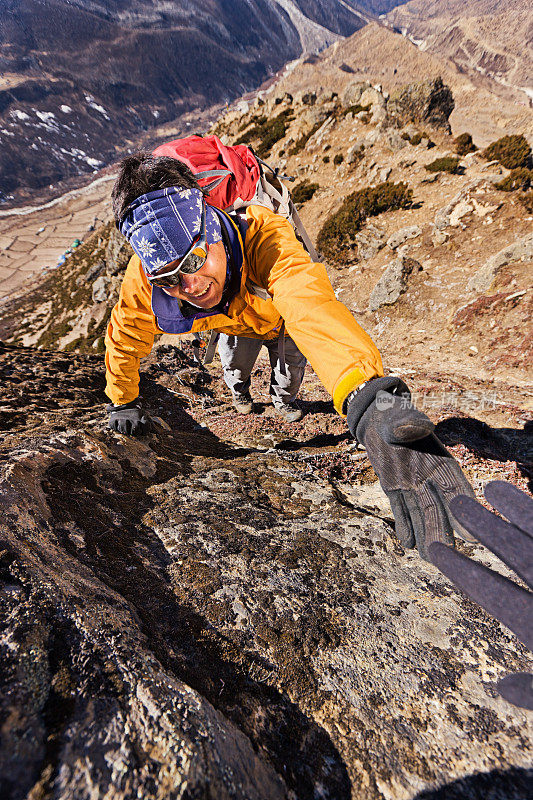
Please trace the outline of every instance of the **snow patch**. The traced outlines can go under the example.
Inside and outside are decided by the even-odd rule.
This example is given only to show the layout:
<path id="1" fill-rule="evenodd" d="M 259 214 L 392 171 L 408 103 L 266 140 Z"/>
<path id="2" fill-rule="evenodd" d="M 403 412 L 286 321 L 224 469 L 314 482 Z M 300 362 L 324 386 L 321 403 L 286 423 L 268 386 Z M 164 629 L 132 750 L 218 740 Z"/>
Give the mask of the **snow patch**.
<path id="1" fill-rule="evenodd" d="M 94 98 L 90 95 L 85 95 L 85 99 L 88 105 L 92 108 L 100 113 L 108 120 L 111 120 L 105 108 L 97 103 L 96 103 Z"/>
<path id="2" fill-rule="evenodd" d="M 34 109 L 36 116 L 44 122 L 50 122 L 55 121 L 55 115 L 51 112 L 44 112 L 38 111 Z"/>
<path id="3" fill-rule="evenodd" d="M 10 116 L 17 119 L 21 121 L 25 121 L 30 119 L 30 116 L 26 113 L 20 110 L 16 109 L 10 111 Z"/>
<path id="4" fill-rule="evenodd" d="M 72 108 L 70 106 L 63 104 L 60 106 L 60 110 L 64 113 L 70 113 L 72 112 Z"/>

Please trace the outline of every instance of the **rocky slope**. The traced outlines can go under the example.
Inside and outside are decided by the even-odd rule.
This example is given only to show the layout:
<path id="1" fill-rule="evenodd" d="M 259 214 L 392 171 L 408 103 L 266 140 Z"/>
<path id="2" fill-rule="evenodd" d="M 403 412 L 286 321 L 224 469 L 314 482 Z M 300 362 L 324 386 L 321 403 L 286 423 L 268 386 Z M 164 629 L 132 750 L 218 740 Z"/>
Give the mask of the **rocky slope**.
<path id="1" fill-rule="evenodd" d="M 26 199 L 30 192 L 97 169 L 116 159 L 141 133 L 192 108 L 202 108 L 231 99 L 256 86 L 306 49 L 319 50 L 340 36 L 352 33 L 365 23 L 346 2 L 300 0 L 299 5 L 264 0 L 221 2 L 154 3 L 147 0 L 122 0 L 119 4 L 105 0 L 68 2 L 64 0 L 8 0 L 2 4 L 0 28 L 0 201 Z"/>
<path id="2" fill-rule="evenodd" d="M 464 598 L 431 566 L 398 545 L 390 510 L 364 452 L 356 450 L 310 368 L 301 391 L 306 416 L 293 426 L 281 423 L 268 402 L 266 361 L 259 361 L 252 380 L 257 412 L 246 419 L 235 416 L 216 363 L 202 370 L 191 359 L 190 343 L 163 336 L 143 365 L 141 395 L 156 424 L 154 433 L 136 442 L 108 431 L 104 414 L 102 336 L 129 252 L 110 222 L 91 233 L 66 262 L 2 305 L 0 367 L 0 504 L 0 621 L 2 730 L 0 788 L 9 800 L 40 797 L 195 798 L 378 800 L 525 800 L 531 795 L 533 734 L 528 713 L 504 703 L 494 688 L 504 673 L 528 668 L 531 657 L 506 629 Z M 523 193 L 496 188 L 509 170 L 474 153 L 461 158 L 458 173 L 425 170 L 436 158 L 453 159 L 454 145 L 447 121 L 455 98 L 440 81 L 402 87 L 391 68 L 379 90 L 355 73 L 353 42 L 342 42 L 320 58 L 301 64 L 280 84 L 253 101 L 236 103 L 217 121 L 217 132 L 229 142 L 247 134 L 256 148 L 270 135 L 269 161 L 297 177 L 301 216 L 315 240 L 325 220 L 359 189 L 404 183 L 413 191 L 411 206 L 373 215 L 327 264 L 337 293 L 379 344 L 387 370 L 403 374 L 477 491 L 491 478 L 504 478 L 527 490 L 532 480 L 531 340 L 525 325 L 531 314 L 531 212 L 519 199 Z M 369 25 L 355 37 L 360 46 L 393 41 L 434 63 L 403 38 Z M 488 565 L 498 562 L 480 546 L 458 545 Z M 517 134 L 516 118 L 502 107 L 500 124 Z M 278 140 L 264 125 L 282 115 Z M 319 186 L 305 202 L 305 182 Z"/>
<path id="3" fill-rule="evenodd" d="M 471 0 L 467 3 L 463 0 L 413 0 L 390 11 L 386 21 L 406 35 L 420 47 L 431 52 L 451 59 L 462 70 L 471 74 L 485 76 L 501 86 L 515 91 L 514 96 L 533 107 L 533 56 L 531 43 L 533 35 L 533 11 L 528 1 L 506 0 Z"/>
<path id="4" fill-rule="evenodd" d="M 317 65 L 302 65 L 275 89 L 252 103 L 239 103 L 218 120 L 215 130 L 229 142 L 243 138 L 261 147 L 253 132 L 258 114 L 273 122 L 277 117 L 286 120 L 269 152 L 270 161 L 296 177 L 296 184 L 316 184 L 314 195 L 301 206 L 301 217 L 315 240 L 324 223 L 350 193 L 382 183 L 404 184 L 413 192 L 411 207 L 388 212 L 369 220 L 353 239 L 348 239 L 339 260 L 328 263 L 337 294 L 382 346 L 391 364 L 409 370 L 411 362 L 431 366 L 438 352 L 441 366 L 468 376 L 526 386 L 532 346 L 530 332 L 523 322 L 531 312 L 532 297 L 528 277 L 532 261 L 531 212 L 520 201 L 521 193 L 496 187 L 510 172 L 498 163 L 489 163 L 476 151 L 456 160 L 457 172 L 430 172 L 425 168 L 440 157 L 454 161 L 454 138 L 446 131 L 447 119 L 454 102 L 448 90 L 436 83 L 390 93 L 379 91 L 330 64 L 326 70 L 322 59 Z M 37 304 L 33 292 L 4 307 L 1 321 L 4 338 L 22 343 L 73 348 L 102 347 L 103 324 L 117 296 L 122 266 L 113 254 L 122 243 L 110 225 L 40 285 Z M 329 87 L 338 75 L 337 95 L 330 88 L 313 93 L 302 89 L 289 96 L 285 91 L 291 84 L 313 86 L 320 72 Z M 418 118 L 405 122 L 417 110 L 412 98 L 420 102 Z"/>
<path id="5" fill-rule="evenodd" d="M 423 50 L 405 37 L 380 23 L 371 22 L 345 40 L 341 41 L 322 53 L 313 64 L 310 58 L 285 78 L 288 92 L 321 88 L 342 92 L 349 82 L 357 79 L 380 85 L 390 93 L 415 80 L 441 77 L 453 91 L 455 107 L 449 121 L 455 134 L 468 130 L 472 133 L 478 146 L 483 146 L 503 135 L 516 132 L 525 133 L 533 141 L 533 115 L 528 107 L 525 95 L 510 90 L 477 72 L 468 72 L 444 55 Z M 502 39 L 506 38 L 506 27 L 498 29 Z"/>
<path id="6" fill-rule="evenodd" d="M 531 782 L 532 737 L 526 713 L 507 704 L 493 690 L 498 679 L 509 670 L 525 670 L 529 657 L 513 636 L 465 599 L 431 566 L 400 548 L 365 454 L 354 452 L 320 389 L 307 385 L 307 417 L 296 426 L 281 425 L 269 409 L 242 424 L 226 401 L 217 372 L 199 373 L 186 351 L 161 343 L 145 366 L 142 389 L 146 405 L 157 420 L 156 432 L 141 441 L 128 440 L 105 429 L 102 358 L 1 345 L 1 484 L 0 701 L 2 708 L 0 787 L 6 800 L 40 797 L 191 798 L 382 800 L 445 798 L 526 800 Z M 487 461 L 503 433 L 445 419 L 438 429 L 471 474 Z M 490 564 L 495 561 L 478 547 L 463 548 Z M 255 392 L 266 388 L 261 374 Z"/>

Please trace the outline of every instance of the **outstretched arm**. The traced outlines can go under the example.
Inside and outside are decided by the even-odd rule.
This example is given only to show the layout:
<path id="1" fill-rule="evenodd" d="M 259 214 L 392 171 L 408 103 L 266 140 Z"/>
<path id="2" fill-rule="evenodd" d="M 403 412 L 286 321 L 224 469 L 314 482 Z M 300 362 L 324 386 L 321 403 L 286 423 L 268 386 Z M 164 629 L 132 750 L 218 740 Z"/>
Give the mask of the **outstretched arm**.
<path id="1" fill-rule="evenodd" d="M 370 337 L 358 324 L 348 309 L 336 298 L 324 266 L 314 262 L 298 240 L 290 223 L 282 217 L 261 207 L 253 206 L 247 212 L 249 227 L 246 237 L 246 252 L 253 276 L 270 294 L 276 309 L 284 321 L 288 333 L 306 358 L 333 399 L 336 410 L 342 414 L 345 400 L 352 390 L 370 378 L 384 375 L 379 351 Z"/>
<path id="2" fill-rule="evenodd" d="M 458 494 L 472 494 L 472 490 L 459 465 L 434 434 L 432 422 L 411 404 L 408 388 L 399 377 L 384 377 L 379 352 L 370 338 L 357 323 L 346 307 L 336 299 L 323 265 L 312 262 L 287 221 L 267 211 L 253 207 L 249 212 L 252 220 L 246 242 L 253 255 L 256 274 L 262 276 L 289 333 L 332 396 L 336 411 L 347 414 L 350 431 L 367 449 L 368 456 L 384 490 L 389 497 L 396 522 L 396 533 L 406 547 L 416 547 L 425 559 L 431 542 L 453 542 L 454 521 L 449 509 L 449 501 Z"/>
<path id="3" fill-rule="evenodd" d="M 139 371 L 140 359 L 147 356 L 152 349 L 155 334 L 159 332 L 151 306 L 151 293 L 138 257 L 134 255 L 130 260 L 123 281 L 118 301 L 112 311 L 105 340 L 106 352 L 106 394 L 114 405 L 129 404 L 137 398 L 139 390 Z"/>

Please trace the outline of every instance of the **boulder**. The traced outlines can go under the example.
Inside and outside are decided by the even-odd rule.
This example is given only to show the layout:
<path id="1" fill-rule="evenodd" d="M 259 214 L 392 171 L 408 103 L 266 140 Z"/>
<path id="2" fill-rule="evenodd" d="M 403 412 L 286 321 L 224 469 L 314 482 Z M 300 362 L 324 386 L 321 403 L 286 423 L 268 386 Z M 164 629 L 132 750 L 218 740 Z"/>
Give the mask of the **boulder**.
<path id="1" fill-rule="evenodd" d="M 362 82 L 354 81 L 347 86 L 342 96 L 342 104 L 346 107 L 358 104 L 361 104 L 361 96 L 366 89 L 370 88 L 370 84 L 367 82 Z"/>
<path id="2" fill-rule="evenodd" d="M 385 268 L 385 271 L 372 291 L 369 302 L 369 311 L 375 311 L 385 305 L 393 305 L 399 298 L 408 288 L 408 280 L 413 271 L 418 272 L 423 268 L 420 263 L 414 259 L 406 257 L 398 257 Z"/>
<path id="3" fill-rule="evenodd" d="M 248 113 L 250 109 L 250 105 L 246 100 L 242 100 L 237 102 L 235 106 L 235 111 L 238 115 L 242 116 Z"/>
<path id="4" fill-rule="evenodd" d="M 378 125 L 384 123 L 387 118 L 387 113 L 386 109 L 384 105 L 374 105 L 372 111 L 370 122 L 373 124 Z"/>
<path id="5" fill-rule="evenodd" d="M 0 715 L 0 779 L 3 798 L 144 800 L 313 800 L 404 800 L 461 796 L 461 800 L 526 800 L 533 745 L 527 712 L 506 703 L 495 690 L 503 674 L 528 670 L 530 654 L 510 632 L 462 595 L 434 566 L 402 547 L 394 534 L 390 511 L 366 458 L 346 443 L 342 420 L 328 410 L 311 410 L 299 434 L 265 412 L 244 422 L 231 412 L 218 370 L 200 371 L 185 350 L 162 343 L 142 365 L 143 405 L 155 421 L 152 435 L 135 440 L 110 431 L 102 406 L 102 357 L 0 344 L 0 399 L 4 436 L 0 437 Z M 507 575 L 511 572 L 482 546 L 463 544 L 460 548 Z M 514 454 L 525 462 L 526 444 Z M 465 436 L 460 425 L 450 435 Z"/>
<path id="6" fill-rule="evenodd" d="M 374 105 L 383 107 L 386 105 L 386 101 L 381 91 L 373 87 L 365 89 L 360 98 L 359 104 L 363 106 L 374 106 Z"/>
<path id="7" fill-rule="evenodd" d="M 435 227 L 433 231 L 432 238 L 432 242 L 434 247 L 440 246 L 445 243 L 449 238 L 449 234 L 443 231 L 442 231 Z"/>
<path id="8" fill-rule="evenodd" d="M 408 226 L 398 230 L 388 238 L 387 245 L 393 250 L 399 247 L 410 239 L 415 238 L 421 235 L 422 231 L 420 227 L 416 225 Z"/>
<path id="9" fill-rule="evenodd" d="M 407 141 L 404 139 L 402 137 L 398 131 L 394 129 L 389 129 L 384 131 L 382 135 L 383 135 L 385 144 L 393 151 L 399 151 L 407 146 Z"/>
<path id="10" fill-rule="evenodd" d="M 409 84 L 389 97 L 387 106 L 389 113 L 395 116 L 402 125 L 411 122 L 425 123 L 444 130 L 451 134 L 449 119 L 455 105 L 451 89 L 443 83 L 442 78 L 438 78 L 420 83 Z"/>
<path id="11" fill-rule="evenodd" d="M 392 167 L 386 166 L 388 167 L 384 167 L 379 171 L 378 178 L 379 183 L 383 183 L 386 182 L 389 178 L 392 171 Z"/>
<path id="12" fill-rule="evenodd" d="M 500 269 L 510 263 L 527 260 L 533 260 L 533 233 L 518 240 L 499 251 L 498 253 L 490 257 L 486 263 L 478 270 L 474 274 L 467 283 L 467 289 L 482 292 L 489 290 L 494 282 Z"/>
<path id="13" fill-rule="evenodd" d="M 108 277 L 102 275 L 93 283 L 92 288 L 92 299 L 93 303 L 99 303 L 107 301 L 108 292 L 107 291 L 110 280 Z"/>
<path id="14" fill-rule="evenodd" d="M 346 162 L 349 164 L 358 163 L 363 156 L 365 148 L 364 142 L 360 141 L 356 141 L 349 149 L 346 156 Z"/>
<path id="15" fill-rule="evenodd" d="M 383 230 L 372 224 L 367 224 L 364 229 L 357 234 L 355 238 L 358 246 L 358 255 L 361 260 L 369 260 L 375 256 L 385 245 L 385 235 Z"/>

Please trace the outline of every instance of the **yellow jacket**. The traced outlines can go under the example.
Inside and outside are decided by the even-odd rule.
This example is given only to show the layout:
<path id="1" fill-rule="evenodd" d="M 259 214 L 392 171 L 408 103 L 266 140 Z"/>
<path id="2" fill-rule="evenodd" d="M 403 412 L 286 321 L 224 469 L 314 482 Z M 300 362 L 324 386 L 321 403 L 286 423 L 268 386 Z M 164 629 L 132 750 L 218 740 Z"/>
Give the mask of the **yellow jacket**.
<path id="1" fill-rule="evenodd" d="M 218 313 L 194 320 L 191 331 L 215 330 L 222 333 L 265 339 L 276 338 L 283 320 L 287 332 L 307 359 L 332 398 L 337 411 L 341 414 L 344 400 L 359 384 L 373 377 L 383 375 L 382 363 L 378 350 L 369 336 L 358 324 L 345 306 L 336 299 L 324 266 L 313 261 L 297 239 L 290 223 L 284 218 L 261 206 L 249 206 L 246 211 L 246 231 L 240 291 L 231 302 L 226 314 Z M 140 359 L 150 354 L 156 334 L 164 332 L 158 325 L 151 303 L 152 290 L 147 280 L 139 258 L 135 255 L 130 260 L 123 281 L 118 302 L 113 309 L 106 336 L 106 393 L 115 405 L 133 401 L 138 395 Z M 263 299 L 246 287 L 253 284 L 267 291 L 272 299 Z"/>

